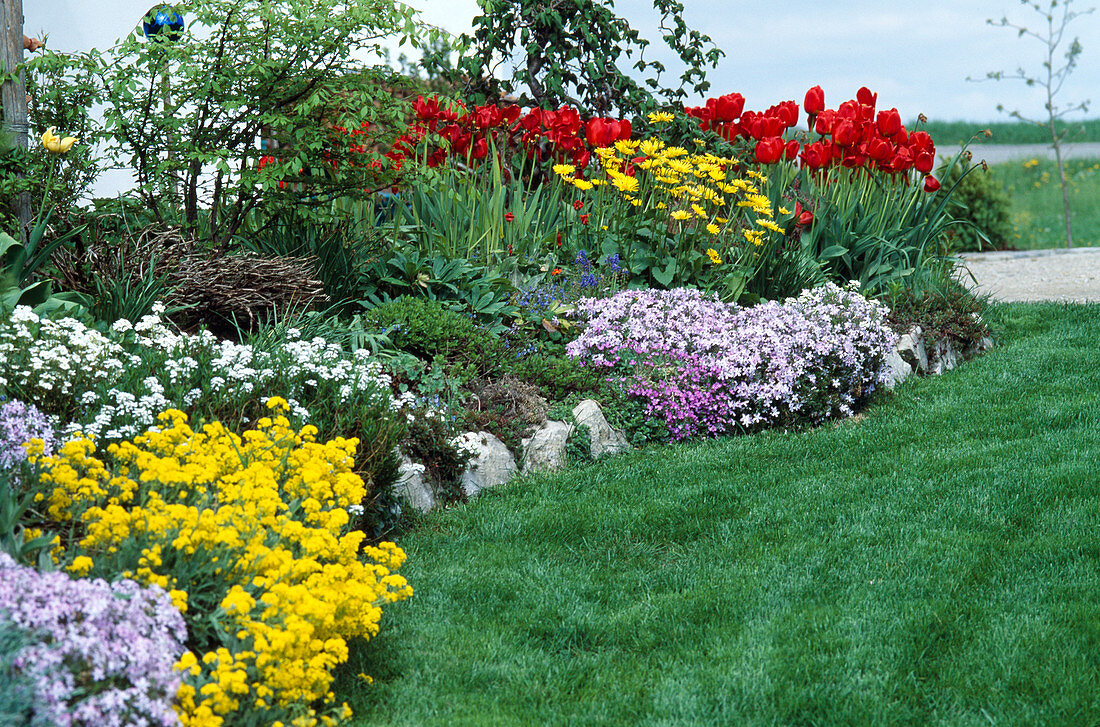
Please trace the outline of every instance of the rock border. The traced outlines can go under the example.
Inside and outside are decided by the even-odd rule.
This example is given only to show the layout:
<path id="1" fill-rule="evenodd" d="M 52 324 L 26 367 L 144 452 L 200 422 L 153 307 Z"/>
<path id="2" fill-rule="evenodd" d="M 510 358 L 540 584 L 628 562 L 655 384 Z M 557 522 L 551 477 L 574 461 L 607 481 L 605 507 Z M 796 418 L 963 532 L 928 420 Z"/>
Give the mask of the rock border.
<path id="1" fill-rule="evenodd" d="M 633 449 L 623 431 L 613 428 L 607 421 L 598 402 L 592 399 L 585 399 L 572 409 L 572 422 L 547 420 L 529 437 L 523 439 L 522 468 L 505 444 L 490 432 L 466 432 L 454 438 L 451 443 L 471 455 L 461 481 L 462 488 L 468 498 L 476 497 L 483 491 L 512 480 L 516 476 L 561 469 L 570 463 L 567 453 L 570 437 L 582 427 L 588 431 L 590 458 L 594 460 Z M 930 376 L 940 375 L 993 347 L 992 338 L 984 337 L 960 352 L 946 338 L 929 344 L 921 326 L 913 326 L 900 337 L 895 348 L 886 358 L 886 389 L 891 390 L 913 375 Z M 399 479 L 394 486 L 395 493 L 414 510 L 423 513 L 436 508 L 439 503 L 430 485 L 420 477 L 425 467 L 402 456 Z"/>

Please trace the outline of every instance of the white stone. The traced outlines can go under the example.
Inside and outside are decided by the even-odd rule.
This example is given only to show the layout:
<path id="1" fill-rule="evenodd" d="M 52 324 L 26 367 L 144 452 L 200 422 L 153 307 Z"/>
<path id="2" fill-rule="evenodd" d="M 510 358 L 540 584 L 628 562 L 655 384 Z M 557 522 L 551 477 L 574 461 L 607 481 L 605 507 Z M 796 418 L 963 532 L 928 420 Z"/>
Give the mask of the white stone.
<path id="1" fill-rule="evenodd" d="M 457 446 L 461 446 L 471 453 L 461 480 L 462 487 L 467 497 L 475 497 L 484 489 L 505 483 L 511 479 L 517 471 L 516 461 L 508 447 L 491 433 L 482 431 L 465 433 L 453 441 Z"/>
<path id="2" fill-rule="evenodd" d="M 394 489 L 397 495 L 404 499 L 410 507 L 422 513 L 431 510 L 436 504 L 435 496 L 430 485 L 424 481 L 423 476 L 425 469 L 424 465 L 414 463 L 407 457 L 403 455 L 398 478 L 394 485 Z"/>
<path id="3" fill-rule="evenodd" d="M 606 455 L 619 453 L 631 448 L 629 442 L 622 433 L 612 428 L 604 416 L 598 403 L 590 398 L 580 402 L 572 411 L 573 416 L 578 425 L 588 426 L 591 444 L 590 452 L 593 459 L 598 459 Z"/>
<path id="4" fill-rule="evenodd" d="M 990 337 L 986 336 L 970 345 L 964 353 L 964 358 L 969 359 L 993 348 L 993 341 Z"/>
<path id="5" fill-rule="evenodd" d="M 897 346 L 897 352 L 910 366 L 912 370 L 925 375 L 929 369 L 929 361 L 922 333 L 922 329 L 918 326 L 914 326 L 904 335 L 900 337 Z"/>
<path id="6" fill-rule="evenodd" d="M 887 354 L 885 362 L 886 374 L 885 386 L 888 390 L 893 388 L 911 375 L 913 371 L 912 366 L 906 361 L 902 357 L 897 351 L 891 351 Z"/>
<path id="7" fill-rule="evenodd" d="M 534 472 L 559 469 L 566 464 L 566 446 L 568 438 L 574 429 L 572 425 L 551 420 L 546 422 L 536 431 L 532 437 L 523 439 L 524 453 L 524 462 L 522 472 L 526 474 Z"/>
<path id="8" fill-rule="evenodd" d="M 929 371 L 930 375 L 939 375 L 956 367 L 960 363 L 960 358 L 951 343 L 945 339 L 936 342 L 933 347 L 933 353 Z"/>

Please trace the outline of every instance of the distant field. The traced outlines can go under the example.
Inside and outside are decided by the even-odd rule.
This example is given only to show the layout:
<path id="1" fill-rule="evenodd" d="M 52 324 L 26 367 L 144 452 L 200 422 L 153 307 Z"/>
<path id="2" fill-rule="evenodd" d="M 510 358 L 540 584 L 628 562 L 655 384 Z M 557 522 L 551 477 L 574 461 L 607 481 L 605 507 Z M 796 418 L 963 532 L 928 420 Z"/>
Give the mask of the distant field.
<path id="1" fill-rule="evenodd" d="M 939 147 L 961 144 L 988 128 L 992 133 L 992 137 L 987 139 L 982 135 L 973 143 L 1013 144 L 1050 143 L 1050 136 L 1047 128 L 1019 122 L 999 122 L 991 123 L 969 122 L 944 122 L 931 120 L 922 127 L 928 132 Z M 1066 142 L 1100 142 L 1100 119 L 1060 123 L 1059 130 L 1068 129 Z M 906 123 L 906 129 L 922 128 L 915 122 Z"/>
<path id="2" fill-rule="evenodd" d="M 993 165 L 989 168 L 994 180 L 1003 185 L 1011 199 L 1014 234 L 1013 247 L 1020 249 L 1043 249 L 1065 247 L 1062 193 L 1054 161 L 1033 159 L 1025 161 Z M 1100 246 L 1100 204 L 1100 159 L 1073 159 L 1066 162 L 1066 171 L 1069 189 L 1075 247 Z"/>

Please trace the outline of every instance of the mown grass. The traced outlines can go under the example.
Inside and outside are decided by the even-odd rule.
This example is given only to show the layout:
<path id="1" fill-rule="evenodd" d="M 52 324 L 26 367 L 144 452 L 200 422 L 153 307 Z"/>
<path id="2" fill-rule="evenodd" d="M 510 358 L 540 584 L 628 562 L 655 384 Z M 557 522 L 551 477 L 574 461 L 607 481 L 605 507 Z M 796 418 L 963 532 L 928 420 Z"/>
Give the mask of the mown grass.
<path id="1" fill-rule="evenodd" d="M 914 121 L 905 125 L 908 129 L 922 128 L 928 132 L 939 147 L 957 146 L 979 135 L 973 143 L 1004 144 L 1049 144 L 1051 140 L 1048 129 L 1037 125 L 1010 121 L 988 123 L 968 122 L 947 122 L 930 120 L 922 127 Z M 1065 122 L 1057 122 L 1058 131 L 1067 131 L 1066 141 L 1071 143 L 1092 142 L 1100 142 L 1100 119 L 1093 119 Z M 989 129 L 993 135 L 988 138 L 981 136 L 982 131 Z"/>
<path id="2" fill-rule="evenodd" d="M 1011 200 L 1011 220 L 1014 231 L 1012 245 L 1020 249 L 1042 249 L 1064 247 L 1066 243 L 1064 224 L 1062 192 L 1055 161 L 1034 159 L 991 165 L 990 171 L 995 181 L 1003 185 Z M 1075 247 L 1100 246 L 1100 167 L 1100 159 L 1072 159 L 1064 162 L 1069 189 L 1074 241 Z"/>
<path id="3" fill-rule="evenodd" d="M 1005 305 L 992 310 L 1001 343 L 993 352 L 941 377 L 908 382 L 858 418 L 802 432 L 781 432 L 647 449 L 577 471 L 530 478 L 497 489 L 462 507 L 428 516 L 401 541 L 410 558 L 403 571 L 417 591 L 411 600 L 388 607 L 381 634 L 351 656 L 336 693 L 351 700 L 357 725 L 1082 725 L 1100 722 L 1100 453 L 1100 307 L 1047 305 Z M 369 687 L 354 676 L 362 671 L 375 677 Z"/>

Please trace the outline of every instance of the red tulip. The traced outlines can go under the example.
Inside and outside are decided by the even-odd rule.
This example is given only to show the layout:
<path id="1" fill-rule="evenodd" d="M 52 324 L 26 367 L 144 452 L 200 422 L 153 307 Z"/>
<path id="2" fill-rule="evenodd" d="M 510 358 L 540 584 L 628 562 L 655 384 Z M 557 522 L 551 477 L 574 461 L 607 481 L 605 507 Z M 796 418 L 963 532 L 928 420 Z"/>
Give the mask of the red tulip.
<path id="1" fill-rule="evenodd" d="M 437 117 L 440 111 L 440 106 L 437 98 L 433 96 L 429 99 L 425 99 L 422 95 L 419 95 L 417 100 L 413 104 L 413 108 L 419 118 L 426 121 Z"/>
<path id="2" fill-rule="evenodd" d="M 859 132 L 851 120 L 845 119 L 841 119 L 836 125 L 833 130 L 832 136 L 835 143 L 841 146 L 849 146 L 855 143 L 859 140 Z"/>
<path id="3" fill-rule="evenodd" d="M 806 93 L 803 106 L 807 114 L 816 115 L 820 113 L 825 109 L 824 100 L 824 90 L 819 86 L 815 86 L 810 89 Z"/>
<path id="4" fill-rule="evenodd" d="M 861 87 L 857 93 L 857 99 L 860 105 L 867 107 L 873 112 L 877 99 L 877 94 L 873 94 L 870 90 L 865 87 Z"/>
<path id="5" fill-rule="evenodd" d="M 435 150 L 428 156 L 427 163 L 430 168 L 434 168 L 439 166 L 446 160 L 446 152 L 441 147 Z M 400 165 L 395 168 L 400 169 Z M 401 164 L 398 159 L 398 164 Z"/>
<path id="6" fill-rule="evenodd" d="M 837 112 L 833 110 L 825 110 L 817 116 L 814 128 L 817 133 L 823 135 L 827 135 L 831 134 L 839 118 Z"/>
<path id="7" fill-rule="evenodd" d="M 632 132 L 632 126 L 630 120 L 617 120 L 597 118 L 589 119 L 586 129 L 586 139 L 590 147 L 607 147 L 613 145 L 615 141 L 629 139 Z"/>
<path id="8" fill-rule="evenodd" d="M 794 213 L 798 225 L 803 226 L 807 226 L 813 222 L 813 213 L 809 210 L 803 210 L 800 203 L 796 201 Z"/>
<path id="9" fill-rule="evenodd" d="M 934 158 L 933 154 L 926 152 L 918 152 L 915 156 L 913 163 L 913 166 L 920 172 L 924 174 L 930 173 L 934 165 Z"/>
<path id="10" fill-rule="evenodd" d="M 785 144 L 784 158 L 788 161 L 793 161 L 797 156 L 801 147 L 797 140 L 790 140 Z"/>
<path id="11" fill-rule="evenodd" d="M 935 192 L 941 188 L 941 183 L 933 176 L 929 175 L 924 178 L 924 192 Z"/>
<path id="12" fill-rule="evenodd" d="M 832 153 L 822 142 L 815 142 L 805 146 L 802 151 L 801 156 L 802 163 L 813 170 L 825 168 L 831 161 Z"/>
<path id="13" fill-rule="evenodd" d="M 799 109 L 798 105 L 793 101 L 785 101 L 771 107 L 765 112 L 765 116 L 778 119 L 785 127 L 792 127 L 797 124 Z"/>
<path id="14" fill-rule="evenodd" d="M 893 157 L 893 147 L 887 140 L 877 138 L 869 141 L 866 145 L 865 151 L 868 156 L 878 162 L 882 162 Z"/>
<path id="15" fill-rule="evenodd" d="M 473 124 L 476 128 L 485 129 L 493 127 L 499 124 L 502 119 L 500 109 L 494 105 L 488 105 L 475 107 L 473 119 Z"/>
<path id="16" fill-rule="evenodd" d="M 921 131 L 914 131 L 909 136 L 908 144 L 911 151 L 926 151 L 934 154 L 934 144 L 932 138 L 927 132 Z"/>
<path id="17" fill-rule="evenodd" d="M 723 122 L 728 121 L 734 121 L 742 115 L 744 104 L 744 99 L 742 95 L 738 93 L 733 93 L 718 97 L 715 101 L 715 107 L 712 118 L 717 121 Z M 708 100 L 707 105 L 709 110 L 711 100 Z"/>
<path id="18" fill-rule="evenodd" d="M 896 108 L 878 112 L 876 125 L 880 134 L 885 137 L 892 137 L 900 131 L 902 127 L 900 115 Z"/>
<path id="19" fill-rule="evenodd" d="M 911 167 L 913 162 L 911 152 L 905 147 L 900 147 L 895 151 L 893 160 L 890 163 L 891 170 L 898 172 L 906 171 Z"/>
<path id="20" fill-rule="evenodd" d="M 769 137 L 758 142 L 754 151 L 754 155 L 757 161 L 763 164 L 773 164 L 779 161 L 783 156 L 785 149 L 785 144 L 782 138 L 776 137 Z"/>

